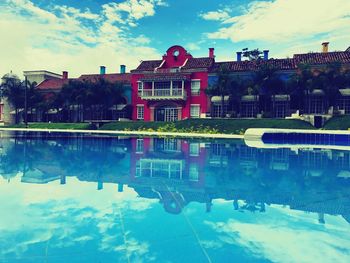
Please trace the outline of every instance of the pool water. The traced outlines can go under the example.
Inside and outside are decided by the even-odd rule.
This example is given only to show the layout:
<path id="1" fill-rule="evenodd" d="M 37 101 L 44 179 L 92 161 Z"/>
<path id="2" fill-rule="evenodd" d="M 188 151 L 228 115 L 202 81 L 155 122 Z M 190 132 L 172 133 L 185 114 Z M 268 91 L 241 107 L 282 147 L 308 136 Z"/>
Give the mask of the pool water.
<path id="1" fill-rule="evenodd" d="M 350 151 L 323 149 L 268 149 L 250 148 L 240 140 L 197 140 L 165 138 L 137 138 L 43 133 L 11 134 L 2 132 L 0 141 L 0 262 L 208 262 L 350 262 Z"/>

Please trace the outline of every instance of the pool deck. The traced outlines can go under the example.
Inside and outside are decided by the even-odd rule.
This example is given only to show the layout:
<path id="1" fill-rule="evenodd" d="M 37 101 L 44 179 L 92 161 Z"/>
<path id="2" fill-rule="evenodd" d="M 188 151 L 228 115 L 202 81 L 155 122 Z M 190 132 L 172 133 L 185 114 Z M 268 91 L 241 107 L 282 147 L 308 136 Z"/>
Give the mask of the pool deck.
<path id="1" fill-rule="evenodd" d="M 194 133 L 188 133 L 166 132 L 160 132 L 138 131 L 124 131 L 102 130 L 93 130 L 59 129 L 49 129 L 27 128 L 0 128 L 0 131 L 16 131 L 39 132 L 46 132 L 69 133 L 85 133 L 94 134 L 117 135 L 122 135 L 145 136 L 168 136 L 172 137 L 191 138 L 204 138 L 225 139 L 243 139 L 245 135 L 225 134 L 216 134 Z"/>

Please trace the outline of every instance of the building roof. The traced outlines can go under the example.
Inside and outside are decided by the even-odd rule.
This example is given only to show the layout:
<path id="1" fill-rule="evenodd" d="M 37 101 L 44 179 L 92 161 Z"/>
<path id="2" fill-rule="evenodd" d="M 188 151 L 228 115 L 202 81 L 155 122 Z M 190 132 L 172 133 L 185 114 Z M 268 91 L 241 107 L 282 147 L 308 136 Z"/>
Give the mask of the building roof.
<path id="1" fill-rule="evenodd" d="M 63 86 L 64 84 L 68 83 L 69 80 L 67 79 L 46 79 L 38 85 L 37 86 L 36 88 L 39 90 L 60 90 Z"/>
<path id="2" fill-rule="evenodd" d="M 350 45 L 346 50 L 346 52 L 350 52 Z"/>
<path id="3" fill-rule="evenodd" d="M 185 65 L 181 69 L 187 70 L 192 69 L 207 68 L 211 68 L 214 63 L 214 58 L 204 57 L 202 58 L 189 58 Z M 136 71 L 153 71 L 162 64 L 163 60 L 152 60 L 148 61 L 142 61 L 140 65 L 134 70 Z"/>
<path id="4" fill-rule="evenodd" d="M 129 73 L 122 74 L 120 73 L 113 73 L 111 74 L 84 74 L 79 77 L 78 80 L 87 81 L 91 81 L 93 82 L 97 80 L 102 78 L 110 82 L 125 82 L 129 83 L 131 80 L 131 74 Z"/>
<path id="5" fill-rule="evenodd" d="M 138 71 L 152 71 L 156 68 L 160 66 L 162 62 L 162 60 L 150 60 L 146 61 L 142 61 L 140 65 L 134 70 Z"/>
<path id="6" fill-rule="evenodd" d="M 320 65 L 330 63 L 340 62 L 341 63 L 350 63 L 350 52 L 339 51 L 337 52 L 318 53 L 314 53 L 298 54 L 294 55 L 294 59 L 295 59 L 297 64 L 301 63 L 305 63 L 315 65 Z"/>
<path id="7" fill-rule="evenodd" d="M 187 63 L 181 68 L 184 69 L 190 69 L 207 68 L 211 68 L 214 63 L 214 58 L 204 57 L 202 58 L 192 58 L 188 59 Z"/>
<path id="8" fill-rule="evenodd" d="M 277 69 L 282 70 L 291 70 L 296 68 L 296 64 L 294 59 L 272 59 L 265 61 L 266 60 L 248 61 L 236 61 L 220 62 L 216 62 L 213 67 L 211 71 L 216 72 L 222 69 L 230 71 L 254 71 L 258 69 L 260 67 L 264 65 L 270 66 Z"/>

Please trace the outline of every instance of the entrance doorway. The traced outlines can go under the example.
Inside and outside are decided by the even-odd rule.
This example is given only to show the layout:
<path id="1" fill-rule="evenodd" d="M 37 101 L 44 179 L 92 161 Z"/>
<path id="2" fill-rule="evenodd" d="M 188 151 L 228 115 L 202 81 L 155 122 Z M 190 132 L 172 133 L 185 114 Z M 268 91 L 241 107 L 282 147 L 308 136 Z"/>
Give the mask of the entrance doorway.
<path id="1" fill-rule="evenodd" d="M 178 119 L 178 109 L 173 107 L 160 107 L 162 108 L 157 108 L 155 111 L 155 121 L 159 121 L 168 122 L 177 121 Z"/>

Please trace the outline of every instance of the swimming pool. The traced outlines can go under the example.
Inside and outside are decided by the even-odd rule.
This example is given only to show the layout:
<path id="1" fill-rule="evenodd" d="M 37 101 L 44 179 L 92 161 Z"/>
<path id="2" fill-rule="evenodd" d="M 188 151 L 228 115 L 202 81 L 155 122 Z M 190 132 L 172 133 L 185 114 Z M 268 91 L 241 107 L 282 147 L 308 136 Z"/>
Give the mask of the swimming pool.
<path id="1" fill-rule="evenodd" d="M 298 148 L 261 149 L 246 146 L 243 140 L 199 140 L 164 138 L 139 138 L 43 133 L 11 133 L 1 132 L 0 144 L 0 262 L 350 262 L 350 151 L 313 148 Z"/>

